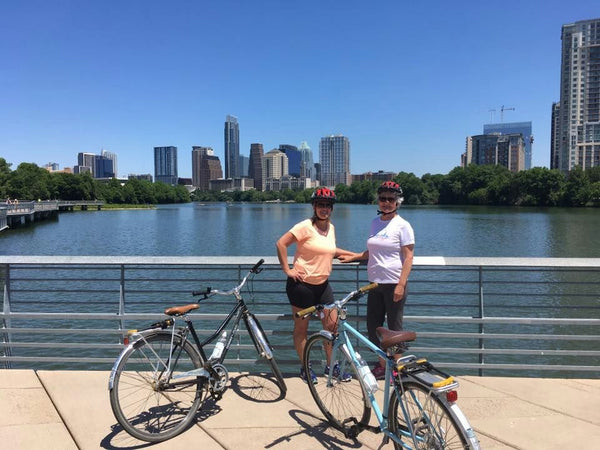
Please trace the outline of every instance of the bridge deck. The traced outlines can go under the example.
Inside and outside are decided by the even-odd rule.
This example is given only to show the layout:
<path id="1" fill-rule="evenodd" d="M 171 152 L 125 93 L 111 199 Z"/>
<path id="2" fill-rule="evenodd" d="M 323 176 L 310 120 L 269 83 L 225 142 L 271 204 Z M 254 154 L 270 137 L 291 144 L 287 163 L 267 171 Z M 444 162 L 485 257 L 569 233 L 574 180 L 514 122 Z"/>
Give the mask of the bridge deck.
<path id="1" fill-rule="evenodd" d="M 484 449 L 527 449 L 600 448 L 600 379 L 582 379 L 484 378 L 467 376 L 460 379 L 459 404 L 476 431 Z M 91 449 L 106 448 L 140 448 L 143 444 L 126 434 L 116 423 L 111 411 L 107 389 L 108 372 L 8 370 L 0 370 L 0 441 L 13 448 Z M 362 448 L 371 449 L 392 448 L 391 444 L 381 447 L 381 436 L 364 431 L 356 442 L 349 440 L 325 424 L 306 387 L 297 377 L 287 377 L 288 393 L 285 399 L 277 399 L 276 391 L 250 389 L 253 374 L 232 374 L 229 389 L 217 404 L 205 404 L 196 425 L 183 434 L 154 448 L 254 449 L 271 447 L 301 449 L 328 448 Z"/>

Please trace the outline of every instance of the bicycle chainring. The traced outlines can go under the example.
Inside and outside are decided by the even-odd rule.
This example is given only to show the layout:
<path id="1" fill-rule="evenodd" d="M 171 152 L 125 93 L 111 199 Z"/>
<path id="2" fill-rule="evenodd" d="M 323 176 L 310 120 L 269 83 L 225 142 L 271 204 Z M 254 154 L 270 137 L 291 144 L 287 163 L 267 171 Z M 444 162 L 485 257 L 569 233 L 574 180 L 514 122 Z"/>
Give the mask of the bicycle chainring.
<path id="1" fill-rule="evenodd" d="M 215 371 L 218 377 L 217 378 L 213 377 L 209 377 L 210 388 L 211 396 L 220 398 L 222 394 L 225 390 L 227 386 L 229 379 L 229 375 L 228 371 L 224 365 L 218 363 L 212 365 L 213 370 Z"/>

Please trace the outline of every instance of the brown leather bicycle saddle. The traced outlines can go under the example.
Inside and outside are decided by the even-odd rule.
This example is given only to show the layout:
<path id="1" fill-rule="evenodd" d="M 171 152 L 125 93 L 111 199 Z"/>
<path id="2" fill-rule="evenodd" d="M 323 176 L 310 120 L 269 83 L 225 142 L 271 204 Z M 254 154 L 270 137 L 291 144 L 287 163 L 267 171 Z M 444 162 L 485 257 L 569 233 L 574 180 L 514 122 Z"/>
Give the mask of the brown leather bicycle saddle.
<path id="1" fill-rule="evenodd" d="M 382 349 L 386 349 L 402 343 L 407 342 L 414 341 L 416 338 L 416 333 L 411 331 L 393 331 L 383 327 L 379 327 L 375 330 L 380 338 L 380 344 Z"/>

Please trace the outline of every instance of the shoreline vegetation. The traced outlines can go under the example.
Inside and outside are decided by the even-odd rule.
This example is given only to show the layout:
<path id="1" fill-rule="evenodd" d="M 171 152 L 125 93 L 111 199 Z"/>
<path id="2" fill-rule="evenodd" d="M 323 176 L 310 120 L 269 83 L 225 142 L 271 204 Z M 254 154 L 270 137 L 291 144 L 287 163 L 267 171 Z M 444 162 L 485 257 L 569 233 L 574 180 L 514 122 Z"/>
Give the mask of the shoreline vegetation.
<path id="1" fill-rule="evenodd" d="M 566 174 L 556 170 L 539 167 L 514 173 L 501 166 L 487 165 L 481 166 L 471 165 L 465 168 L 456 167 L 447 174 L 428 174 L 418 177 L 412 173 L 401 172 L 392 177 L 403 189 L 404 205 L 463 205 L 600 207 L 600 166 L 584 170 L 578 167 Z M 159 204 L 198 202 L 228 202 L 309 203 L 313 189 L 273 191 L 235 191 L 231 192 L 195 191 L 190 194 L 184 185 L 172 186 L 159 182 L 131 179 L 122 184 L 119 180 L 98 181 L 88 174 L 51 173 L 33 163 L 21 163 L 14 171 L 5 159 L 0 157 L 0 199 L 20 199 L 100 200 L 106 202 L 105 209 L 125 209 L 152 208 Z M 349 186 L 341 184 L 334 187 L 339 203 L 372 204 L 376 197 L 376 191 L 381 181 L 358 181 Z"/>

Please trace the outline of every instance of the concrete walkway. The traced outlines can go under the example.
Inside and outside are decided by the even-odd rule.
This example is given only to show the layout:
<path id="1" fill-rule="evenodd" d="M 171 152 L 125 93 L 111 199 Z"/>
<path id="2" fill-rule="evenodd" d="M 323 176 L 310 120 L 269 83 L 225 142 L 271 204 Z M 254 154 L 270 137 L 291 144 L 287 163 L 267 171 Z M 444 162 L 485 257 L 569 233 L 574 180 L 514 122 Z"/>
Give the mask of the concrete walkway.
<path id="1" fill-rule="evenodd" d="M 232 374 L 230 387 L 219 402 L 205 404 L 195 425 L 181 435 L 161 444 L 151 445 L 132 438 L 120 428 L 112 414 L 108 394 L 108 372 L 66 371 L 0 370 L 0 447 L 8 449 L 107 449 L 166 448 L 239 449 L 288 448 L 293 450 L 324 448 L 330 449 L 357 448 L 373 449 L 394 448 L 391 444 L 381 446 L 382 436 L 364 431 L 356 441 L 347 439 L 324 422 L 305 384 L 296 377 L 286 379 L 289 393 L 281 400 L 274 384 L 272 389 L 256 389 L 256 375 Z M 504 449 L 548 450 L 553 449 L 600 449 L 600 380 L 574 379 L 484 378 L 467 376 L 460 378 L 459 404 L 477 433 L 483 448 L 487 450 Z"/>

